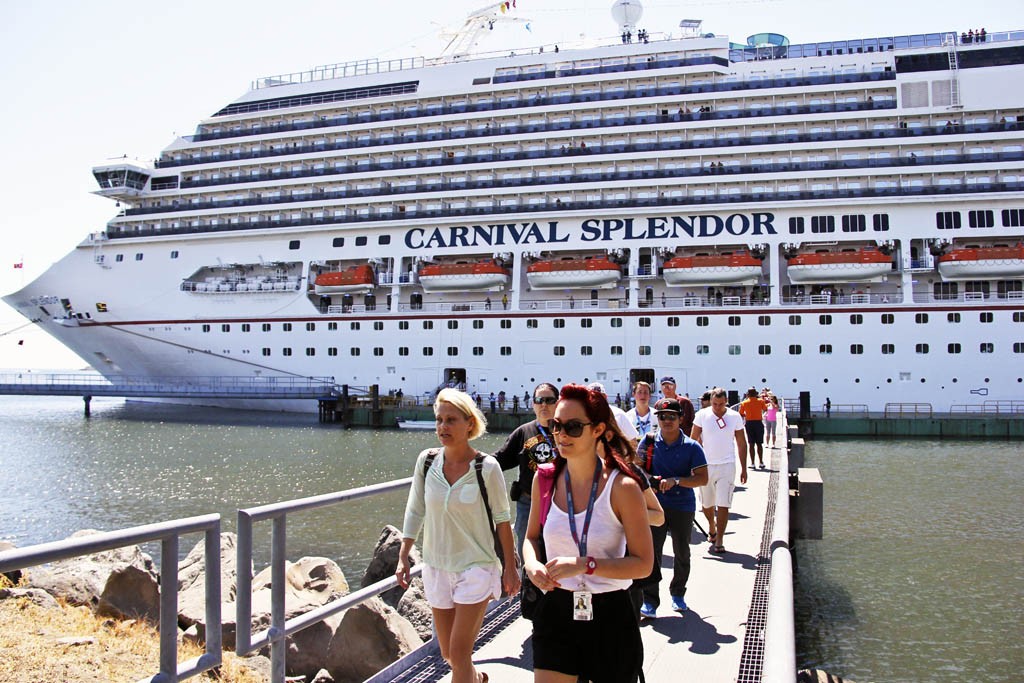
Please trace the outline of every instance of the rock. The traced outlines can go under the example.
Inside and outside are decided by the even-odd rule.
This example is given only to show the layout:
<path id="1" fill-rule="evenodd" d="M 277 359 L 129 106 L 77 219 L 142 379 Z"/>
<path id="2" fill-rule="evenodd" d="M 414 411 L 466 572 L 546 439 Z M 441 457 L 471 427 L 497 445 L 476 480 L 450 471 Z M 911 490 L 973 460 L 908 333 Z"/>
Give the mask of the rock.
<path id="1" fill-rule="evenodd" d="M 421 639 L 425 642 L 433 637 L 432 619 L 433 615 L 430 607 L 426 600 L 424 591 L 423 582 L 420 577 L 415 577 L 398 604 L 397 611 L 413 625 Z"/>
<path id="2" fill-rule="evenodd" d="M 193 624 L 183 631 L 179 630 L 178 634 L 180 642 L 192 643 L 201 645 L 203 642 L 199 636 L 198 628 L 196 624 Z"/>
<path id="3" fill-rule="evenodd" d="M 422 644 L 420 638 L 411 623 L 378 598 L 371 598 L 362 604 L 346 611 L 343 620 L 330 644 L 327 654 L 326 667 L 338 683 L 360 683 Z"/>
<path id="4" fill-rule="evenodd" d="M 303 676 L 307 681 L 325 666 L 326 654 L 343 617 L 341 614 L 332 616 L 289 636 L 286 642 L 286 674 L 296 676 Z"/>
<path id="5" fill-rule="evenodd" d="M 1 574 L 0 575 L 7 578 L 11 583 L 11 584 L 16 586 L 22 578 L 23 574 L 22 570 L 12 570 L 12 571 Z M 9 542 L 0 540 L 0 553 L 9 550 L 13 550 L 16 546 Z"/>
<path id="6" fill-rule="evenodd" d="M 130 546 L 53 563 L 49 569 L 37 569 L 32 572 L 31 585 L 43 589 L 56 597 L 62 597 L 72 604 L 91 606 L 101 614 L 118 617 L 137 618 L 158 621 L 159 599 L 158 576 L 152 559 L 137 546 Z M 84 530 L 72 534 L 71 539 L 100 532 L 94 530 Z"/>
<path id="7" fill-rule="evenodd" d="M 200 621 L 205 622 L 205 561 L 204 557 L 205 543 L 201 539 L 178 566 L 178 611 L 179 625 L 183 628 L 187 628 Z M 220 557 L 221 597 L 222 603 L 233 603 L 237 590 L 236 572 L 237 559 L 236 552 L 237 538 L 235 534 L 225 532 L 220 535 Z"/>
<path id="8" fill-rule="evenodd" d="M 368 565 L 361 582 L 361 587 L 365 587 L 383 579 L 393 577 L 396 569 L 399 551 L 402 540 L 402 532 L 392 525 L 388 525 L 383 528 L 375 547 L 372 559 Z M 387 604 L 392 607 L 397 607 L 405 590 L 400 587 L 396 587 L 383 593 L 379 597 Z M 414 547 L 410 554 L 411 565 L 415 566 L 421 563 L 421 557 L 418 550 Z"/>
<path id="9" fill-rule="evenodd" d="M 326 669 L 320 669 L 310 683 L 335 683 L 334 679 Z"/>
<path id="10" fill-rule="evenodd" d="M 265 681 L 269 682 L 271 680 L 272 664 L 269 657 L 258 654 L 240 658 L 237 660 L 239 664 L 255 676 L 260 677 Z"/>
<path id="11" fill-rule="evenodd" d="M 36 588 L 7 588 L 5 589 L 0 589 L 0 600 L 7 599 L 14 599 L 23 598 L 40 607 L 47 608 L 59 608 L 59 604 L 56 599 L 44 590 Z"/>

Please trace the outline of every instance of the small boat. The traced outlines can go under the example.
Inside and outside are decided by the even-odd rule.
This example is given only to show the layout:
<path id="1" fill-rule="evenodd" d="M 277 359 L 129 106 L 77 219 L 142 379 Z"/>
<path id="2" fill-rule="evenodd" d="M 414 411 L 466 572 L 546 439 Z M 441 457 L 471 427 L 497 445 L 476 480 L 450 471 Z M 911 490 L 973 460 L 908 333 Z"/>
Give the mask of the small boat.
<path id="1" fill-rule="evenodd" d="M 400 429 L 419 430 L 434 430 L 436 426 L 436 422 L 433 420 L 411 420 L 399 417 L 396 421 L 397 425 Z"/>
<path id="2" fill-rule="evenodd" d="M 1024 242 L 1013 246 L 967 246 L 954 249 L 938 257 L 938 271 L 943 280 L 952 281 L 991 278 L 1019 278 L 1024 276 Z"/>
<path id="3" fill-rule="evenodd" d="M 787 270 L 790 281 L 796 283 L 823 283 L 879 280 L 892 271 L 892 257 L 874 247 L 863 247 L 859 249 L 846 249 L 839 251 L 824 250 L 811 253 L 803 253 L 787 258 L 788 265 Z"/>
<path id="4" fill-rule="evenodd" d="M 425 292 L 476 290 L 500 290 L 506 287 L 510 279 L 510 271 L 492 260 L 482 260 L 484 261 L 429 264 L 421 266 L 418 271 L 418 279 Z"/>
<path id="5" fill-rule="evenodd" d="M 338 271 L 322 272 L 316 276 L 314 290 L 317 295 L 327 295 L 371 291 L 376 285 L 375 273 L 370 265 L 364 264 L 349 267 L 343 270 Z"/>
<path id="6" fill-rule="evenodd" d="M 739 250 L 731 253 L 711 254 L 701 254 L 675 257 L 666 261 L 663 267 L 663 277 L 667 286 L 731 284 L 755 284 L 762 276 L 762 262 L 745 250 Z"/>
<path id="7" fill-rule="evenodd" d="M 535 262 L 527 267 L 527 279 L 531 288 L 536 289 L 578 288 L 599 289 L 615 287 L 621 278 L 621 267 L 607 258 L 595 256 L 582 258 L 578 257 L 567 257 L 559 259 L 548 259 Z"/>

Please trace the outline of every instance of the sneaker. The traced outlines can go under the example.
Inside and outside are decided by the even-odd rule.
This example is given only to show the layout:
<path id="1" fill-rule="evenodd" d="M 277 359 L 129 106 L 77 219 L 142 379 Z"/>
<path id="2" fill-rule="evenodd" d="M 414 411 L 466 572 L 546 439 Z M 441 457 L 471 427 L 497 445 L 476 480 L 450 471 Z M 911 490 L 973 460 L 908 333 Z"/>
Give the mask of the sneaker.
<path id="1" fill-rule="evenodd" d="M 682 613 L 688 610 L 688 607 L 683 597 L 681 596 L 672 596 L 673 611 Z"/>
<path id="2" fill-rule="evenodd" d="M 652 604 L 648 602 L 644 602 L 640 610 L 641 617 L 647 619 L 651 619 L 656 618 L 656 613 L 657 607 Z"/>

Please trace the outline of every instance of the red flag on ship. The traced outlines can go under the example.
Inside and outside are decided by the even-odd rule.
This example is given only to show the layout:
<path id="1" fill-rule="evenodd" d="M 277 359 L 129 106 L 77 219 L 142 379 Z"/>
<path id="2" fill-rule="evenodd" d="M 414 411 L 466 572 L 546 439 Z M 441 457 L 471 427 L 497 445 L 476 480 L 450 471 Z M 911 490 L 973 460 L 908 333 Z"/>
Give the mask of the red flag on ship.
<path id="1" fill-rule="evenodd" d="M 23 262 L 21 261 L 18 262 L 13 264 L 13 266 L 15 269 L 19 269 L 23 268 Z"/>

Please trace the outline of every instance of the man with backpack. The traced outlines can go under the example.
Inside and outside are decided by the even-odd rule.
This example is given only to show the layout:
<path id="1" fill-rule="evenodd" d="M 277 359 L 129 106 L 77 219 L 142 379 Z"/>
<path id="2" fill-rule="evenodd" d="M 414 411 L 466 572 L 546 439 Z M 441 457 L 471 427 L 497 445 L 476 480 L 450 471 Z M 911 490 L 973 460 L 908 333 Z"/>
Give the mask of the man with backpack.
<path id="1" fill-rule="evenodd" d="M 680 424 L 683 408 L 677 398 L 662 398 L 653 406 L 659 427 L 658 432 L 646 434 L 639 444 L 638 455 L 665 512 L 665 524 L 651 528 L 654 547 L 655 559 L 651 574 L 641 582 L 643 593 L 643 604 L 640 611 L 643 618 L 654 619 L 660 602 L 659 589 L 663 548 L 667 535 L 671 535 L 674 555 L 673 577 L 669 589 L 674 611 L 682 613 L 688 609 L 684 598 L 690 570 L 690 539 L 696 506 L 695 489 L 707 483 L 707 465 L 702 447 L 683 433 Z"/>

